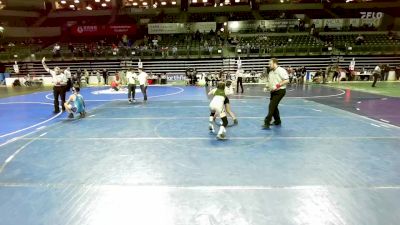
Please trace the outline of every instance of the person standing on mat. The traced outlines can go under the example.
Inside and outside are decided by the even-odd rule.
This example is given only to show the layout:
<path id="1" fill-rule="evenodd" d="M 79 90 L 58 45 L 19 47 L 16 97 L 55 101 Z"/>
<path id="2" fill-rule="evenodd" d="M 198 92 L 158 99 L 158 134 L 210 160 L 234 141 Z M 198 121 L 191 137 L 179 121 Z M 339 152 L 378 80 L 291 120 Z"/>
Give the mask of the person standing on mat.
<path id="1" fill-rule="evenodd" d="M 107 76 L 108 78 L 108 71 L 104 68 L 102 72 L 103 79 L 104 81 L 104 85 L 107 85 L 108 83 Z"/>
<path id="2" fill-rule="evenodd" d="M 139 83 L 141 90 L 142 93 L 144 97 L 144 102 L 148 101 L 147 100 L 147 82 L 148 76 L 146 72 L 144 72 L 142 68 L 138 68 L 138 77 Z"/>
<path id="3" fill-rule="evenodd" d="M 242 63 L 240 59 L 240 56 L 237 61 L 237 68 L 238 68 L 235 75 L 236 75 L 237 83 L 237 85 L 236 90 L 238 94 L 239 92 L 239 86 L 240 84 L 241 92 L 242 93 L 244 92 L 243 87 L 243 78 L 244 70 L 242 68 Z"/>
<path id="4" fill-rule="evenodd" d="M 275 58 L 270 58 L 269 65 L 271 70 L 268 76 L 268 88 L 270 91 L 270 99 L 268 115 L 265 118 L 263 128 L 265 129 L 269 129 L 271 124 L 272 116 L 274 119 L 273 125 L 281 125 L 281 120 L 279 112 L 278 106 L 280 102 L 286 93 L 286 86 L 289 82 L 289 77 L 287 71 L 283 68 L 278 65 L 278 60 Z"/>
<path id="5" fill-rule="evenodd" d="M 128 99 L 129 103 L 133 103 L 136 102 L 135 97 L 136 84 L 138 77 L 136 73 L 134 73 L 132 68 L 129 68 L 126 73 L 126 78 L 128 86 Z"/>
<path id="6" fill-rule="evenodd" d="M 54 105 L 54 109 L 53 113 L 58 113 L 60 112 L 59 107 L 59 99 L 58 101 L 59 96 L 60 96 L 62 104 L 62 111 L 65 111 L 65 106 L 64 106 L 66 95 L 67 83 L 67 79 L 64 73 L 62 73 L 60 68 L 58 67 L 54 67 L 54 70 L 49 69 L 45 62 L 45 57 L 43 57 L 42 62 L 43 67 L 46 71 L 52 75 L 53 79 L 54 87 L 53 86 Z"/>
<path id="7" fill-rule="evenodd" d="M 380 79 L 381 75 L 381 71 L 382 73 L 381 66 L 379 65 L 377 65 L 374 70 L 373 73 L 373 80 L 374 78 L 373 82 L 372 87 L 376 87 L 376 83 L 379 77 Z"/>

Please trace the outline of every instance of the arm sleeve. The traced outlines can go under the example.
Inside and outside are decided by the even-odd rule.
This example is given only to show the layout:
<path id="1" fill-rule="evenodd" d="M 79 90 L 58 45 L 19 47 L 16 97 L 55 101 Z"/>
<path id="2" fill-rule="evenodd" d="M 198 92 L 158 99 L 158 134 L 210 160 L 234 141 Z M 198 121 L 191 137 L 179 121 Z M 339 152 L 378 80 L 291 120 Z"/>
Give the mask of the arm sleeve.
<path id="1" fill-rule="evenodd" d="M 289 78 L 289 76 L 286 70 L 282 68 L 281 69 L 279 72 L 279 75 L 282 80 L 288 80 Z"/>

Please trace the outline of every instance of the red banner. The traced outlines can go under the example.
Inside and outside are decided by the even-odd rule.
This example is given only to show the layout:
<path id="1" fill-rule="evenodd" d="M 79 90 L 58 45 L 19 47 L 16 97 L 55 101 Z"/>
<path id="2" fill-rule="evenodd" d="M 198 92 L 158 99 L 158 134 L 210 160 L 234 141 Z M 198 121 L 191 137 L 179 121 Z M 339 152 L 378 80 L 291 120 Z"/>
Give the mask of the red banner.
<path id="1" fill-rule="evenodd" d="M 91 26 L 75 26 L 71 27 L 71 34 L 75 36 L 104 36 L 117 35 L 130 34 L 134 34 L 136 31 L 136 26 L 134 25 L 104 25 L 102 26 L 95 25 Z"/>

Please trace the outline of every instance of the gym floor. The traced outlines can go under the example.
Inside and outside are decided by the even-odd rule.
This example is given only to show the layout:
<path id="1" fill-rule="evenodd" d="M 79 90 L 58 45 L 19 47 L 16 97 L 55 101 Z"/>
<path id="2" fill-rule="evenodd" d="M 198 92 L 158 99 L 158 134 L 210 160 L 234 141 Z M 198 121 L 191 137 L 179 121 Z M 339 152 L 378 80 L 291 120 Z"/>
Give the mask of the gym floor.
<path id="1" fill-rule="evenodd" d="M 72 225 L 147 224 L 151 225 L 188 224 L 211 225 L 320 224 L 383 225 L 397 224 L 400 219 L 400 98 L 349 90 L 344 90 L 321 85 L 290 86 L 280 106 L 282 126 L 266 130 L 260 129 L 268 107 L 268 96 L 259 85 L 246 85 L 244 93 L 231 97 L 231 105 L 239 120 L 239 125 L 227 128 L 227 141 L 219 141 L 208 131 L 209 101 L 204 87 L 152 86 L 148 88 L 149 100 L 143 104 L 141 92 L 137 93 L 137 104 L 128 104 L 126 92 L 112 92 L 106 87 L 85 88 L 81 91 L 89 111 L 86 118 L 67 119 L 67 113 L 52 114 L 52 93 L 46 90 L 29 94 L 0 98 L 0 225 Z"/>

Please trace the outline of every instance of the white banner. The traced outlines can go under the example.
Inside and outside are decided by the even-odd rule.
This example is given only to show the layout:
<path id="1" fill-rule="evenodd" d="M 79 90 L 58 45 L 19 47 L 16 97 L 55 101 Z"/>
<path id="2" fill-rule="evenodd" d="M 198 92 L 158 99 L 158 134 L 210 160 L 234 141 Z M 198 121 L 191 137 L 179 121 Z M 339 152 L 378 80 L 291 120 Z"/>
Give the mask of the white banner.
<path id="1" fill-rule="evenodd" d="M 326 25 L 330 28 L 339 28 L 343 27 L 344 23 L 344 19 L 325 19 L 325 25 Z"/>
<path id="2" fill-rule="evenodd" d="M 313 19 L 312 22 L 313 23 L 315 24 L 315 28 L 323 28 L 324 26 L 324 19 Z"/>
<path id="3" fill-rule="evenodd" d="M 185 27 L 183 23 L 150 23 L 152 24 L 148 24 L 148 33 L 151 34 L 171 34 L 182 33 L 186 33 Z"/>
<path id="4" fill-rule="evenodd" d="M 299 21 L 296 19 L 287 19 L 285 20 L 267 20 L 247 21 L 229 21 L 228 24 L 228 30 L 234 32 L 236 32 L 240 30 L 247 30 L 251 29 L 255 30 L 259 27 L 263 29 L 268 29 L 283 28 L 292 27 L 292 28 L 299 24 Z"/>
<path id="5" fill-rule="evenodd" d="M 196 32 L 198 29 L 201 32 L 210 32 L 210 30 L 216 31 L 216 22 L 197 22 L 195 23 L 191 23 L 190 25 L 190 29 L 192 32 Z"/>
<path id="6" fill-rule="evenodd" d="M 375 27 L 379 27 L 381 23 L 381 20 L 383 19 L 361 19 L 361 23 L 360 26 L 367 25 L 373 25 Z"/>
<path id="7" fill-rule="evenodd" d="M 360 25 L 360 23 L 361 19 L 357 18 L 353 18 L 349 19 L 349 26 L 350 24 L 354 27 L 359 27 Z"/>
<path id="8" fill-rule="evenodd" d="M 200 22 L 198 23 L 186 23 L 188 24 L 180 23 L 154 23 L 148 24 L 148 33 L 151 34 L 175 34 L 180 33 L 195 32 L 198 30 L 201 32 L 208 32 L 211 30 L 215 31 L 216 29 L 216 23 L 214 22 Z"/>

